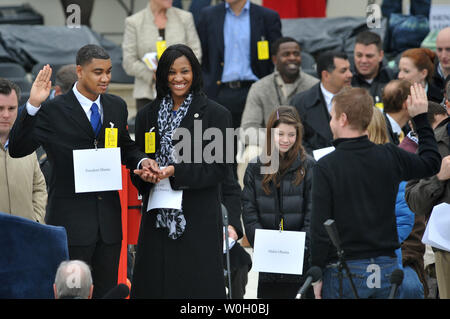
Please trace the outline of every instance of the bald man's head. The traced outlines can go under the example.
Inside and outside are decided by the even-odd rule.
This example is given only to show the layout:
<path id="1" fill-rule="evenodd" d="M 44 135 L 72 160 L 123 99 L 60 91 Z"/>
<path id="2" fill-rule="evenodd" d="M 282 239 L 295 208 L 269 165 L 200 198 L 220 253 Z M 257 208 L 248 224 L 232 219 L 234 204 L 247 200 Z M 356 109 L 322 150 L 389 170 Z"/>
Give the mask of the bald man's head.
<path id="1" fill-rule="evenodd" d="M 446 76 L 450 74 L 450 27 L 448 27 L 441 30 L 440 31 L 437 36 L 436 41 L 436 52 L 441 66 L 444 72 L 445 77 Z"/>
<path id="2" fill-rule="evenodd" d="M 383 92 L 382 100 L 384 105 L 384 111 L 387 113 L 397 113 L 405 110 L 404 106 L 408 96 L 410 92 L 411 83 L 406 80 L 394 79 L 396 80 L 392 80 L 384 87 Z"/>

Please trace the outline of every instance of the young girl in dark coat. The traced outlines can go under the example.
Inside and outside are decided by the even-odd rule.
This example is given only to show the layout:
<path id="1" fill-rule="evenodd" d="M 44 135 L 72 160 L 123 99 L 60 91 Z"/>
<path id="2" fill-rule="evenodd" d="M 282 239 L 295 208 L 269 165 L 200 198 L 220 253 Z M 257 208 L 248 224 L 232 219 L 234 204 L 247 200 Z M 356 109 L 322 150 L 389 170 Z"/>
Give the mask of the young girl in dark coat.
<path id="1" fill-rule="evenodd" d="M 307 262 L 309 253 L 309 226 L 311 206 L 311 192 L 312 170 L 314 159 L 307 154 L 302 145 L 302 136 L 303 128 L 298 114 L 295 108 L 288 106 L 280 106 L 271 115 L 268 122 L 266 136 L 265 157 L 273 159 L 273 152 L 279 153 L 279 165 L 275 172 L 267 173 L 263 170 L 274 166 L 275 161 L 267 161 L 261 156 L 254 161 L 249 163 L 244 178 L 244 188 L 242 193 L 243 215 L 243 220 L 247 237 L 252 247 L 254 247 L 255 229 L 268 229 L 306 232 L 306 241 L 304 259 L 303 274 L 305 274 L 308 268 Z M 259 272 L 257 298 L 274 298 L 290 299 L 295 297 L 304 280 L 301 275 L 268 273 Z"/>

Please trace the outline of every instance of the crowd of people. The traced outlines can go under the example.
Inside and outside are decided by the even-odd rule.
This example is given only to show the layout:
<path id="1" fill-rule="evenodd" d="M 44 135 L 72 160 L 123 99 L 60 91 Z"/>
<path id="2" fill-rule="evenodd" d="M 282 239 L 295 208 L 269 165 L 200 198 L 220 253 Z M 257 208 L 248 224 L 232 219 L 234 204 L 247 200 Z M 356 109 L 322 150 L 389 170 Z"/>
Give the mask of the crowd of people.
<path id="1" fill-rule="evenodd" d="M 146 8 L 126 18 L 122 48 L 124 70 L 135 79 L 133 93 L 137 109 L 133 140 L 128 131 L 128 112 L 125 100 L 107 92 L 113 70 L 109 54 L 100 46 L 88 44 L 78 50 L 75 63 L 60 70 L 52 87 L 50 65 L 44 66 L 34 81 L 27 104 L 19 107 L 20 88 L 8 79 L 0 79 L 0 160 L 5 163 L 0 170 L 0 212 L 62 227 L 67 231 L 69 261 L 63 261 L 55 274 L 54 298 L 102 298 L 116 287 L 122 237 L 121 208 L 118 190 L 77 191 L 79 174 L 74 172 L 76 151 L 120 148 L 120 160 L 130 171 L 132 181 L 142 198 L 142 215 L 136 252 L 130 278 L 130 297 L 138 299 L 225 299 L 232 290 L 234 299 L 244 298 L 252 259 L 238 241 L 245 236 L 254 249 L 258 229 L 305 232 L 302 274 L 259 272 L 257 298 L 293 299 L 306 280 L 308 269 L 320 267 L 323 277 L 306 291 L 306 298 L 388 298 L 391 287 L 389 278 L 396 269 L 402 269 L 404 278 L 395 297 L 405 299 L 430 297 L 431 268 L 435 269 L 438 287 L 435 296 L 450 298 L 450 250 L 432 248 L 432 262 L 425 260 L 426 245 L 421 241 L 434 206 L 449 202 L 450 161 L 450 27 L 440 30 L 436 40 L 436 51 L 417 47 L 402 52 L 396 71 L 387 66 L 381 36 L 368 30 L 357 34 L 352 57 L 340 51 L 325 51 L 316 57 L 316 76 L 302 71 L 302 45 L 295 39 L 283 36 L 279 13 L 246 0 L 230 0 L 206 7 L 194 18 L 192 13 L 172 6 L 172 1 L 150 0 Z M 333 219 L 346 259 L 337 251 L 324 223 Z M 225 264 L 223 250 L 225 233 L 237 243 L 230 249 L 231 263 Z M 67 286 L 67 275 L 80 274 L 79 285 Z M 223 211 L 228 211 L 229 222 L 224 233 Z M 320 158 L 315 151 L 325 149 L 330 152 Z M 226 266 L 232 284 L 227 284 L 224 272 Z M 231 129 L 240 132 L 231 136 L 226 133 Z M 148 62 L 149 55 L 155 57 L 153 64 Z M 165 203 L 155 200 L 168 197 Z"/>

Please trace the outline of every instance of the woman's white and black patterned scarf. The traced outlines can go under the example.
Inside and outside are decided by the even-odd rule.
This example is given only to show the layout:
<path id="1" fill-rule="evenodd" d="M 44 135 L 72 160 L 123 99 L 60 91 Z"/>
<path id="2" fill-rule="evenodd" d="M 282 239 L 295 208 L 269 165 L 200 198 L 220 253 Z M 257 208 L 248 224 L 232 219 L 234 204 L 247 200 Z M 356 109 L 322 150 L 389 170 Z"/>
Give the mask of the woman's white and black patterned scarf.
<path id="1" fill-rule="evenodd" d="M 173 100 L 169 93 L 163 100 L 162 100 L 158 114 L 158 120 L 157 120 L 160 139 L 160 147 L 156 154 L 156 161 L 160 167 L 166 167 L 176 162 L 175 153 L 172 143 L 172 138 L 173 134 L 180 124 L 187 112 L 192 101 L 192 92 L 185 99 L 179 108 L 175 113 L 173 110 Z M 156 226 L 158 228 L 168 228 L 170 239 L 178 239 L 183 233 L 186 226 L 186 221 L 182 210 L 160 208 L 157 213 Z"/>

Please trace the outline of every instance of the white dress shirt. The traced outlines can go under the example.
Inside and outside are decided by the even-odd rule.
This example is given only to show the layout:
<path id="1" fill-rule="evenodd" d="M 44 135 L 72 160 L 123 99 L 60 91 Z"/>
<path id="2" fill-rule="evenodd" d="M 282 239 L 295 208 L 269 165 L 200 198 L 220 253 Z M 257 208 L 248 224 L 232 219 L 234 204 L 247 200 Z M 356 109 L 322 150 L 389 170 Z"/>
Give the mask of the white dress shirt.
<path id="1" fill-rule="evenodd" d="M 100 102 L 100 95 L 98 95 L 97 100 L 93 101 L 89 99 L 80 93 L 77 88 L 77 83 L 79 82 L 76 82 L 72 89 L 75 96 L 82 107 L 87 116 L 87 117 L 90 122 L 91 111 L 91 107 L 93 103 L 97 103 L 99 113 L 101 117 L 101 121 L 103 124 L 103 110 L 102 106 Z"/>
<path id="2" fill-rule="evenodd" d="M 391 125 L 392 129 L 393 132 L 400 136 L 402 130 L 399 124 L 387 113 L 386 114 L 386 115 Z"/>
<path id="3" fill-rule="evenodd" d="M 320 86 L 321 90 L 324 97 L 327 108 L 329 112 L 330 113 L 331 113 L 332 103 L 332 99 L 334 96 L 334 94 L 325 89 L 321 81 Z"/>

